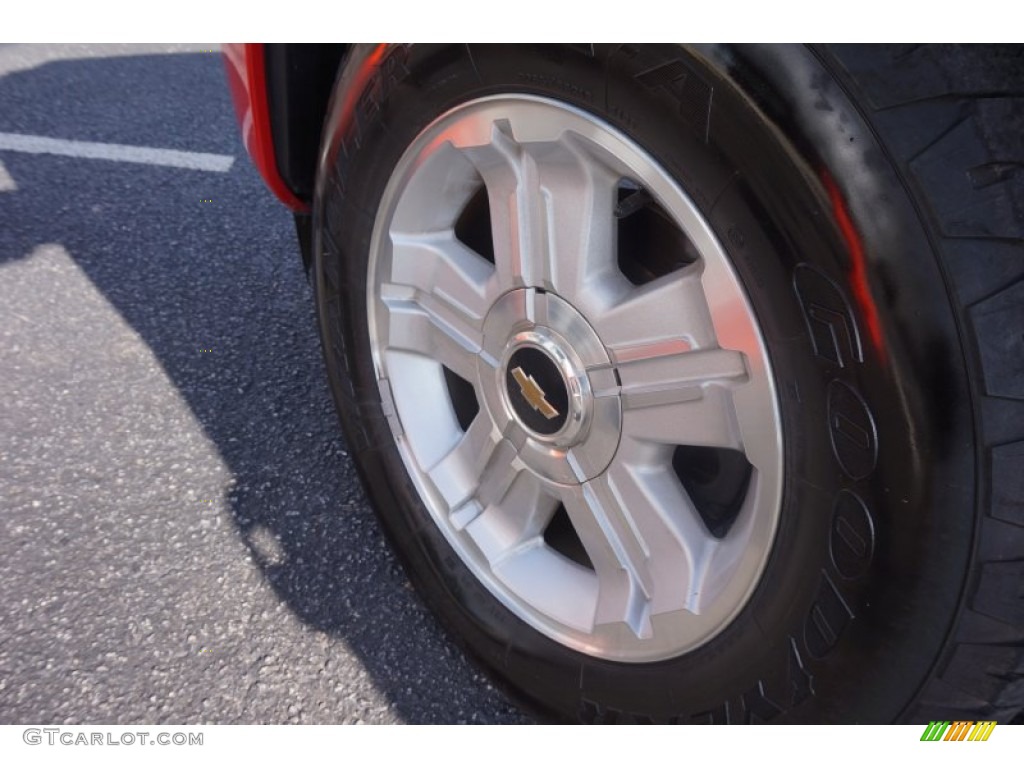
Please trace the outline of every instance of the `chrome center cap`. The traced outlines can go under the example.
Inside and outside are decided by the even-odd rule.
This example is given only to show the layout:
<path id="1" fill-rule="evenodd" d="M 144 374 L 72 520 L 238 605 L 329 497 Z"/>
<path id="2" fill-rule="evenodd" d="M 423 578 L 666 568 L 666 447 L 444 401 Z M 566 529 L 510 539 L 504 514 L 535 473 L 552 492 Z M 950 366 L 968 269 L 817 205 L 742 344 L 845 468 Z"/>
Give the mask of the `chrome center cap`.
<path id="1" fill-rule="evenodd" d="M 549 328 L 537 326 L 515 333 L 509 343 L 502 364 L 505 375 L 504 397 L 511 416 L 536 439 L 560 445 L 570 445 L 582 438 L 587 423 L 588 409 L 591 393 L 589 381 L 582 363 L 565 340 Z"/>
<path id="2" fill-rule="evenodd" d="M 496 301 L 484 321 L 483 352 L 478 358 L 478 376 L 483 403 L 496 429 L 515 446 L 519 460 L 534 473 L 558 483 L 581 484 L 601 473 L 609 465 L 618 446 L 621 429 L 621 405 L 613 366 L 604 345 L 579 311 L 554 293 L 528 288 L 509 291 Z"/>

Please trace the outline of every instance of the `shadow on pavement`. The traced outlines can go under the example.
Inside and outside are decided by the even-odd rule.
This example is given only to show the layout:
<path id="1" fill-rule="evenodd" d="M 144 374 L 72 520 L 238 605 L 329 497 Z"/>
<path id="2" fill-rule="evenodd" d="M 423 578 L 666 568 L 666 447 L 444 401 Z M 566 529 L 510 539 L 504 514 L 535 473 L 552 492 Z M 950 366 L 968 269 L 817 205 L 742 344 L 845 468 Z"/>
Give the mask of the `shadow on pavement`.
<path id="1" fill-rule="evenodd" d="M 1 156 L 19 190 L 0 196 L 0 263 L 23 258 L 43 243 L 61 243 L 94 284 L 152 350 L 234 475 L 235 485 L 226 503 L 235 526 L 279 598 L 307 625 L 341 639 L 355 653 L 402 719 L 413 722 L 451 722 L 477 712 L 490 722 L 517 721 L 521 717 L 468 666 L 407 587 L 406 579 L 385 545 L 347 457 L 328 392 L 314 322 L 311 296 L 303 275 L 289 215 L 264 188 L 240 145 L 219 56 L 188 54 L 62 61 L 0 77 L 0 131 L 235 155 L 235 166 L 225 174 L 6 152 Z M 278 552 L 268 552 L 267 540 L 278 541 Z"/>

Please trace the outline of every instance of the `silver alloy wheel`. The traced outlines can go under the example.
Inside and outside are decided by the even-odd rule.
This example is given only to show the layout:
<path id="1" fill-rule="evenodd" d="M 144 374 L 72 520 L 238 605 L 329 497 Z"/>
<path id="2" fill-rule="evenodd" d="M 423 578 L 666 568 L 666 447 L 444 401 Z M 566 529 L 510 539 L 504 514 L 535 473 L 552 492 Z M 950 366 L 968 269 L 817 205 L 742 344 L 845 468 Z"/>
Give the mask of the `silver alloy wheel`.
<path id="1" fill-rule="evenodd" d="M 571 106 L 531 95 L 506 95 L 469 101 L 437 119 L 419 135 L 398 162 L 375 218 L 368 272 L 370 342 L 384 408 L 404 464 L 428 511 L 458 556 L 497 599 L 536 630 L 579 652 L 616 661 L 647 662 L 678 656 L 710 640 L 738 614 L 757 584 L 770 552 L 779 514 L 782 485 L 781 424 L 770 365 L 754 313 L 721 246 L 690 199 L 644 150 L 609 125 Z M 685 264 L 645 281 L 626 279 L 618 250 L 617 218 L 623 193 L 646 195 L 684 236 L 693 252 Z M 679 447 L 731 452 L 749 466 L 726 531 L 712 531 L 679 472 Z M 461 217 L 482 189 L 488 198 L 492 255 L 473 251 L 457 234 Z M 586 556 L 574 558 L 552 545 L 545 534 L 563 509 Z M 476 410 L 467 417 L 452 382 L 465 382 Z"/>

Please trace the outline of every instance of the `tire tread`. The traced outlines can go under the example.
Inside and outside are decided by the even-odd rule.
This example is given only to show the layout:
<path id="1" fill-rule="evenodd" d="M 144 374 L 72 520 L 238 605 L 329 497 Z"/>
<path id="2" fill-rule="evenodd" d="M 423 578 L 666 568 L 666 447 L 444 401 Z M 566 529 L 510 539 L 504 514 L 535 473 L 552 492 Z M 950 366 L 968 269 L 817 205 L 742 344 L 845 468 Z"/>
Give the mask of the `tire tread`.
<path id="1" fill-rule="evenodd" d="M 1014 720 L 1024 707 L 1024 409 L 993 406 L 992 399 L 1024 400 L 1024 74 L 1024 49 L 1018 46 L 840 46 L 830 51 L 867 108 L 865 116 L 883 140 L 930 225 L 960 318 L 974 390 L 980 490 L 973 563 L 961 607 L 940 660 L 903 717 L 908 723 L 940 718 Z"/>

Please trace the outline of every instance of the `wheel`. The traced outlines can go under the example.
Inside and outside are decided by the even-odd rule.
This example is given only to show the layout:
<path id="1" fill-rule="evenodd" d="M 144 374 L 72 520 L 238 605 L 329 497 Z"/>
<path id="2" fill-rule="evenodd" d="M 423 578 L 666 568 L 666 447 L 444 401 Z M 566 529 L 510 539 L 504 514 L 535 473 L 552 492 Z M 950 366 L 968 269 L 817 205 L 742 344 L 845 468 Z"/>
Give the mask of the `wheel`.
<path id="1" fill-rule="evenodd" d="M 1022 339 L 1001 339 L 999 326 L 1024 327 L 1019 277 L 1022 200 L 984 131 L 962 127 L 991 107 L 969 96 L 917 98 L 932 81 L 885 83 L 891 49 L 719 48 L 584 46 L 381 46 L 356 49 L 343 67 L 325 126 L 314 207 L 314 283 L 325 358 L 342 425 L 368 494 L 414 585 L 451 633 L 510 693 L 547 719 L 608 722 L 868 722 L 1010 718 L 1024 706 L 1021 647 L 1024 630 L 1024 497 L 1017 472 L 1024 449 Z M 988 191 L 961 204 L 951 198 L 952 162 L 969 162 Z M 1007 91 L 1000 126 L 1020 121 L 1022 100 Z M 975 218 L 998 230 L 974 233 Z M 981 213 L 976 199 L 1002 206 Z"/>

